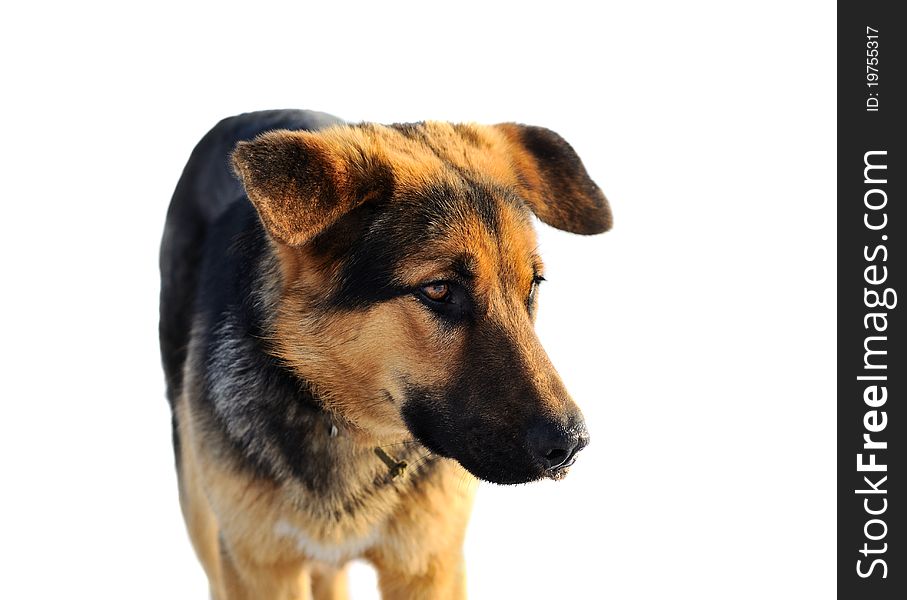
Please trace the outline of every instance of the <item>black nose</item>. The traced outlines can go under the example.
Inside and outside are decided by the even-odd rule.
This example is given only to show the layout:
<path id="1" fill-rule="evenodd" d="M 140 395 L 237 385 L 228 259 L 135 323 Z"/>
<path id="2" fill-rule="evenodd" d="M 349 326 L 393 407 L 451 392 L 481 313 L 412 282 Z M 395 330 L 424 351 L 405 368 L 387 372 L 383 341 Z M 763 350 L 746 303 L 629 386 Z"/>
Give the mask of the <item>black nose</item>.
<path id="1" fill-rule="evenodd" d="M 574 459 L 575 455 L 587 445 L 589 439 L 584 426 L 567 428 L 555 422 L 549 421 L 539 421 L 529 429 L 528 438 L 529 448 L 537 460 L 549 471 L 569 464 Z"/>

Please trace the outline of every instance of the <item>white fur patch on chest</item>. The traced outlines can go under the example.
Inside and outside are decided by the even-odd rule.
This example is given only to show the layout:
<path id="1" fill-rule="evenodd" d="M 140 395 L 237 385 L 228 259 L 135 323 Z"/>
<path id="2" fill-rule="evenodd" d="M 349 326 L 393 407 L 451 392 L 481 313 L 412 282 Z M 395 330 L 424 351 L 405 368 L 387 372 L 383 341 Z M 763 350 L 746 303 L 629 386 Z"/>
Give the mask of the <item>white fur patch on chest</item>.
<path id="1" fill-rule="evenodd" d="M 282 519 L 276 522 L 274 528 L 274 534 L 282 538 L 289 538 L 295 542 L 298 550 L 310 559 L 332 564 L 339 565 L 349 560 L 360 557 L 365 551 L 372 547 L 378 538 L 377 528 L 373 528 L 369 533 L 363 536 L 349 538 L 339 543 L 326 543 L 314 539 L 297 527 Z"/>

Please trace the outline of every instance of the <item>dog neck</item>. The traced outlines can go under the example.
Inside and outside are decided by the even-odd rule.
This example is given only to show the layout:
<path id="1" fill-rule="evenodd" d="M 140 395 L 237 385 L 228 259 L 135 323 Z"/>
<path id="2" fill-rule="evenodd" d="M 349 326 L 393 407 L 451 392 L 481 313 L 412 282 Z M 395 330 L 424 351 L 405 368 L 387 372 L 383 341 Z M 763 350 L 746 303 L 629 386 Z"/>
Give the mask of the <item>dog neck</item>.
<path id="1" fill-rule="evenodd" d="M 209 342 L 206 360 L 211 364 L 205 384 L 205 395 L 214 413 L 214 425 L 222 429 L 227 442 L 249 468 L 272 480 L 297 482 L 309 493 L 336 498 L 345 496 L 353 498 L 377 488 L 407 484 L 422 478 L 439 458 L 414 441 L 379 442 L 347 421 L 325 409 L 308 383 L 300 379 L 266 351 L 253 328 L 236 313 L 228 315 L 214 330 Z"/>

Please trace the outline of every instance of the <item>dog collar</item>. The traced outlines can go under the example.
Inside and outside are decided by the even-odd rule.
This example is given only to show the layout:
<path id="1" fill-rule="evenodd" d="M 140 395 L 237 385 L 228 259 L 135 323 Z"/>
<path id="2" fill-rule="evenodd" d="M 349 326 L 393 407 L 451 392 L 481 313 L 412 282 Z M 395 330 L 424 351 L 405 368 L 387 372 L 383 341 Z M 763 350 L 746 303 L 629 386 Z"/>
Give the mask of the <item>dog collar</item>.
<path id="1" fill-rule="evenodd" d="M 374 452 L 389 469 L 387 476 L 388 481 L 396 479 L 404 474 L 407 467 L 407 462 L 398 460 L 387 453 L 380 447 L 375 447 Z M 336 437 L 339 433 L 337 426 L 332 423 L 329 432 L 329 437 Z"/>
<path id="2" fill-rule="evenodd" d="M 403 475 L 407 466 L 406 461 L 398 461 L 387 453 L 380 447 L 375 447 L 374 452 L 389 468 L 388 476 L 389 481 L 395 479 Z"/>

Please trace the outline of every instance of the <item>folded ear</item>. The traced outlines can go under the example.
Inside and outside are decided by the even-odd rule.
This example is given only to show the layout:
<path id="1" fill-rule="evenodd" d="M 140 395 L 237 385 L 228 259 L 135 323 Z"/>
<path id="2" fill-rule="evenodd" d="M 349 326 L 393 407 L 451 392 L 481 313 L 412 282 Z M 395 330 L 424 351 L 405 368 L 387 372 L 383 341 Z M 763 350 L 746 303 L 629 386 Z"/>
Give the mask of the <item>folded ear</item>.
<path id="1" fill-rule="evenodd" d="M 357 148 L 337 146 L 317 132 L 276 130 L 260 134 L 255 140 L 238 143 L 232 155 L 233 166 L 268 232 L 279 241 L 292 246 L 302 245 L 335 222 L 352 209 L 378 194 L 388 184 L 389 170 L 384 168 L 379 161 Z"/>
<path id="2" fill-rule="evenodd" d="M 512 162 L 517 172 L 518 185 L 530 207 L 540 220 L 556 228 L 577 234 L 594 234 L 606 231 L 612 226 L 612 215 L 608 202 L 603 193 L 591 179 L 577 154 L 569 144 L 558 134 L 545 128 L 511 123 L 504 123 L 495 126 L 509 141 Z"/>

